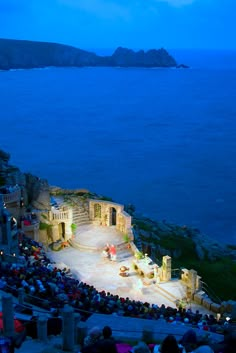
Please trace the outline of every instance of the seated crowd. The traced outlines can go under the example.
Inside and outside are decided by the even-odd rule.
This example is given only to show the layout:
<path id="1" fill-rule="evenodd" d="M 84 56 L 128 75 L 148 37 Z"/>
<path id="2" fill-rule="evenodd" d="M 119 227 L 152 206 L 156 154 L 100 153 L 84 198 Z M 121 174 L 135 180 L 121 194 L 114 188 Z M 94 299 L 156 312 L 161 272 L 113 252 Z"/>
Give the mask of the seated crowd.
<path id="1" fill-rule="evenodd" d="M 178 342 L 174 335 L 170 334 L 168 335 L 162 340 L 158 344 L 140 341 L 136 344 L 132 345 L 128 343 L 118 342 L 112 337 L 112 330 L 109 326 L 105 326 L 102 330 L 98 327 L 93 327 L 85 338 L 80 350 L 81 353 L 235 353 L 236 341 L 236 334 L 231 331 L 227 333 L 222 341 L 218 343 L 210 342 L 203 336 L 197 336 L 196 332 L 192 329 L 188 329 Z"/>
<path id="2" fill-rule="evenodd" d="M 94 312 L 98 313 L 132 317 L 153 320 L 163 320 L 170 324 L 177 324 L 197 327 L 204 331 L 215 332 L 221 330 L 223 333 L 225 326 L 225 321 L 220 319 L 217 321 L 214 315 L 204 315 L 198 312 L 194 312 L 190 309 L 167 307 L 163 305 L 160 306 L 146 302 L 136 301 L 127 297 L 123 298 L 105 291 L 99 291 L 93 286 L 73 278 L 69 270 L 65 268 L 59 268 L 48 258 L 41 245 L 21 234 L 19 238 L 19 250 L 22 263 L 20 264 L 4 262 L 4 254 L 0 266 L 0 289 L 10 292 L 17 297 L 19 288 L 24 288 L 27 301 L 52 311 L 58 311 L 66 304 L 72 305 L 76 310 L 80 312 L 81 316 L 84 321 Z M 138 352 L 160 352 L 164 353 L 169 351 L 164 349 L 164 344 L 157 348 L 152 345 L 148 347 L 141 346 L 133 347 L 125 351 Z M 81 352 L 87 352 L 85 344 Z M 92 343 L 91 337 L 84 341 Z M 185 352 L 183 347 L 179 347 L 183 350 L 178 352 Z M 174 349 L 169 353 L 175 353 Z M 122 352 L 120 347 L 118 352 Z M 191 351 L 186 349 L 186 353 Z"/>
<path id="3" fill-rule="evenodd" d="M 35 303 L 35 297 L 39 298 L 39 301 L 44 308 L 62 308 L 66 303 L 71 305 L 80 312 L 84 320 L 93 313 L 111 314 L 121 316 L 126 316 L 152 320 L 163 319 L 172 324 L 189 324 L 210 331 L 214 331 L 224 324 L 224 320 L 218 320 L 212 315 L 204 315 L 198 312 L 194 312 L 190 309 L 167 307 L 163 305 L 160 306 L 146 302 L 136 301 L 129 298 L 120 297 L 104 290 L 99 292 L 93 286 L 73 278 L 69 270 L 65 268 L 57 268 L 49 259 L 41 246 L 36 242 L 21 234 L 19 245 L 20 257 L 26 262 L 23 264 L 13 264 L 0 262 L 0 289 L 10 290 L 17 296 L 18 289 L 23 287 L 27 296 L 26 300 L 30 301 L 31 295 Z"/>

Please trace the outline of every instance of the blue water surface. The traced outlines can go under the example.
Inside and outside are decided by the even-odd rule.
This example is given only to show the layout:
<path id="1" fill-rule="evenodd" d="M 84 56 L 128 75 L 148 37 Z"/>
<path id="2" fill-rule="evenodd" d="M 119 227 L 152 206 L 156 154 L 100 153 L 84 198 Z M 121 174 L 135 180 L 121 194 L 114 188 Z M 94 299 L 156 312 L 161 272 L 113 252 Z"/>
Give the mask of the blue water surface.
<path id="1" fill-rule="evenodd" d="M 192 61 L 191 69 L 145 69 L 97 68 L 52 68 L 33 70 L 19 70 L 0 73 L 0 148 L 11 153 L 11 163 L 20 167 L 23 172 L 30 172 L 48 180 L 50 184 L 68 188 L 85 188 L 111 197 L 116 201 L 122 203 L 134 203 L 137 211 L 155 219 L 193 226 L 220 242 L 236 244 L 236 226 L 235 222 L 236 200 L 236 70 L 235 61 L 230 57 L 230 66 L 224 59 L 217 61 L 218 65 L 203 65 L 201 61 Z M 184 62 L 184 55 L 178 60 Z"/>

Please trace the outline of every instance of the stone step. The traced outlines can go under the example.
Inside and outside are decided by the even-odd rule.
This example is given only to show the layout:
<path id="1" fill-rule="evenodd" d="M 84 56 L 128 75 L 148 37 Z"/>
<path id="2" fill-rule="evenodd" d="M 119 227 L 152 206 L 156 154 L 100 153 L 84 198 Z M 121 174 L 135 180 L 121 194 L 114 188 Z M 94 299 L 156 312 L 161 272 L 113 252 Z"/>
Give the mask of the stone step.
<path id="1" fill-rule="evenodd" d="M 72 217 L 73 219 L 77 219 L 81 217 L 85 216 L 89 218 L 89 215 L 85 213 L 80 213 L 82 214 L 73 214 Z"/>
<path id="2" fill-rule="evenodd" d="M 85 221 L 80 221 L 76 223 L 77 227 L 79 227 L 83 225 L 91 224 L 93 223 L 89 220 L 83 220 Z"/>
<path id="3" fill-rule="evenodd" d="M 85 223 L 89 222 L 90 223 L 91 222 L 89 218 L 85 217 L 84 218 L 76 219 L 78 220 L 73 219 L 73 223 L 78 224 L 79 224 L 82 225 L 80 224 L 87 222 Z"/>
<path id="4" fill-rule="evenodd" d="M 87 210 L 85 209 L 87 208 L 82 205 L 74 205 L 74 209 L 75 211 L 78 210 Z"/>
<path id="5" fill-rule="evenodd" d="M 142 340 L 143 330 L 151 332 L 153 337 L 153 341 L 159 341 L 164 339 L 168 334 L 173 334 L 178 341 L 188 329 L 192 329 L 196 331 L 197 335 L 199 335 L 199 329 L 192 328 L 192 325 L 186 325 L 182 323 L 178 324 L 174 324 L 168 323 L 163 319 L 155 320 L 149 320 L 133 318 L 121 316 L 108 315 L 98 314 L 94 314 L 90 317 L 89 317 L 85 323 L 88 329 L 98 325 L 102 328 L 105 326 L 111 326 L 113 333 L 113 337 L 118 340 Z M 221 341 L 223 336 L 215 333 L 210 333 L 211 337 L 212 337 L 217 341 Z"/>
<path id="6" fill-rule="evenodd" d="M 83 214 L 84 213 L 88 214 L 88 211 L 84 209 L 79 209 L 81 210 L 73 210 L 73 214 Z"/>
<path id="7" fill-rule="evenodd" d="M 81 251 L 87 251 L 85 252 L 91 251 L 89 252 L 94 252 L 101 251 L 93 247 L 91 247 L 87 245 L 83 245 L 78 243 L 71 239 L 68 240 L 69 243 L 72 247 Z"/>
<path id="8" fill-rule="evenodd" d="M 82 213 L 84 214 L 77 215 L 73 215 L 73 217 L 72 218 L 76 220 L 77 219 L 84 218 L 85 217 L 89 219 L 89 218 L 88 214 Z"/>
<path id="9" fill-rule="evenodd" d="M 158 293 L 174 304 L 175 307 L 176 302 L 178 299 L 177 297 L 173 295 L 169 292 L 167 291 L 163 288 L 158 285 L 156 285 L 155 287 L 154 285 L 154 290 L 157 294 Z"/>
<path id="10" fill-rule="evenodd" d="M 88 218 L 89 216 L 90 215 L 86 212 L 81 212 L 79 213 L 73 213 L 73 217 L 78 217 L 86 215 Z"/>
<path id="11" fill-rule="evenodd" d="M 80 216 L 85 216 L 89 217 L 88 213 L 86 212 L 83 212 L 79 213 L 75 213 L 77 214 L 73 213 L 73 218 L 82 217 Z"/>

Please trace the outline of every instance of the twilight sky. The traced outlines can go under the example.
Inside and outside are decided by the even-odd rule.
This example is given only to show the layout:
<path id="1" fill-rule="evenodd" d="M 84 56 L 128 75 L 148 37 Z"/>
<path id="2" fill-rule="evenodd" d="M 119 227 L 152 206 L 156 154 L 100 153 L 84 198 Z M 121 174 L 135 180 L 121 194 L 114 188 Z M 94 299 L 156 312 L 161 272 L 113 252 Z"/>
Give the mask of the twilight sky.
<path id="1" fill-rule="evenodd" d="M 27 39 L 31 40 L 50 41 L 68 44 L 85 49 L 100 48 L 109 48 L 114 49 L 118 46 L 123 46 L 135 49 L 144 48 L 142 49 L 165 47 L 166 49 L 177 48 L 229 49 L 236 49 L 236 26 L 235 22 L 236 6 L 236 0 L 0 0 L 0 37 L 4 38 Z"/>

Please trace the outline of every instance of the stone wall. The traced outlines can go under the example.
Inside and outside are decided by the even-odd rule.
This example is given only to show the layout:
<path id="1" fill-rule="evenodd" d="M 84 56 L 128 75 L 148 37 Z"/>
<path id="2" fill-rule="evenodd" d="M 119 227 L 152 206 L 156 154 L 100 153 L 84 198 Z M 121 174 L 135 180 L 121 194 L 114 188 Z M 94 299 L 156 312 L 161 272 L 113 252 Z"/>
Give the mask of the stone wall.
<path id="1" fill-rule="evenodd" d="M 5 208 L 2 200 L 2 197 L 0 197 L 0 242 L 2 250 L 10 254 L 14 253 L 18 255 L 18 234 L 17 223 L 15 219 L 13 223 L 12 222 L 13 218 L 11 214 L 8 210 L 9 209 Z"/>
<path id="2" fill-rule="evenodd" d="M 124 211 L 124 206 L 119 204 L 107 201 L 101 200 L 89 200 L 89 218 L 94 224 L 106 226 L 115 226 L 117 230 L 121 231 L 121 232 L 130 236 L 130 240 L 133 240 L 133 234 L 131 230 L 131 216 Z"/>
<path id="3" fill-rule="evenodd" d="M 41 213 L 40 218 L 41 223 L 48 224 L 48 230 L 43 229 L 39 229 L 39 241 L 45 244 L 61 241 L 65 242 L 69 240 L 72 236 L 72 231 L 71 227 L 72 223 L 72 216 L 73 212 L 71 207 L 65 208 L 64 207 L 58 210 L 51 209 L 50 211 Z"/>
<path id="4" fill-rule="evenodd" d="M 88 210 L 89 216 L 88 221 L 96 225 L 101 226 L 114 226 L 120 232 L 129 236 L 130 241 L 133 241 L 133 234 L 131 224 L 131 216 L 124 211 L 124 206 L 116 203 L 100 200 L 88 200 Z M 54 209 L 53 206 L 50 211 L 41 212 L 40 221 L 49 225 L 47 232 L 47 242 L 49 243 L 59 241 L 67 241 L 73 236 L 71 226 L 73 222 L 73 214 L 75 206 L 64 206 L 58 209 Z M 39 235 L 37 241 L 45 243 L 45 230 L 39 229 Z M 34 237 L 35 241 L 37 239 Z"/>
<path id="5" fill-rule="evenodd" d="M 186 285 L 186 289 L 189 294 L 190 299 L 191 299 L 198 304 L 215 313 L 223 314 L 227 316 L 228 313 L 232 319 L 236 320 L 236 302 L 231 300 L 226 302 L 216 303 L 207 295 L 207 293 L 202 290 L 201 283 L 201 277 L 197 275 L 197 271 L 193 270 L 184 269 L 182 269 L 181 279 Z"/>

